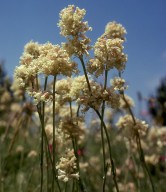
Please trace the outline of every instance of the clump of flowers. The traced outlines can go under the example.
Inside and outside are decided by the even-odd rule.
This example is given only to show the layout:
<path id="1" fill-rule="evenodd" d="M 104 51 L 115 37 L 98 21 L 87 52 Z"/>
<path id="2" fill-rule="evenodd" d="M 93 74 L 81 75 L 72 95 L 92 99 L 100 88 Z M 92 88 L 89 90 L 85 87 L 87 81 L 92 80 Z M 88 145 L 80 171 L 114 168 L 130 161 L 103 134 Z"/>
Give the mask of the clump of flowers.
<path id="1" fill-rule="evenodd" d="M 118 24 L 114 22 L 112 26 L 111 22 L 106 28 L 105 32 L 102 36 L 98 38 L 94 46 L 94 53 L 95 57 L 89 61 L 87 68 L 88 72 L 93 74 L 97 77 L 103 74 L 105 69 L 106 70 L 108 71 L 111 69 L 115 68 L 120 71 L 123 71 L 125 68 L 125 64 L 127 61 L 127 54 L 126 56 L 123 52 L 123 48 L 124 48 L 122 45 L 124 41 L 124 40 L 120 35 L 121 32 L 119 32 L 118 29 L 118 28 L 121 29 Z M 118 31 L 120 36 L 111 34 L 118 34 Z M 115 28 L 117 28 L 117 29 L 116 31 Z M 124 32 L 123 35 L 125 34 Z"/>
<path id="2" fill-rule="evenodd" d="M 119 118 L 118 123 L 117 121 L 116 126 L 124 131 L 126 137 L 132 138 L 134 135 L 135 137 L 135 135 L 134 131 L 137 130 L 142 136 L 146 134 L 148 127 L 148 123 L 147 125 L 145 121 L 142 121 L 138 119 L 137 118 L 135 124 L 134 122 L 131 115 L 126 115 L 124 116 Z"/>
<path id="3" fill-rule="evenodd" d="M 125 28 L 120 24 L 116 23 L 118 22 L 112 21 L 114 22 L 110 22 L 106 25 L 105 30 L 105 35 L 108 36 L 106 37 L 111 39 L 114 38 L 119 38 L 123 40 L 125 40 L 125 39 L 124 35 L 125 36 L 127 32 Z"/>
<path id="4" fill-rule="evenodd" d="M 81 9 L 73 5 L 69 5 L 68 7 L 63 9 L 60 13 L 60 20 L 58 24 L 61 30 L 60 34 L 66 37 L 67 37 L 68 41 L 67 43 L 63 43 L 64 50 L 65 48 L 71 57 L 73 55 L 81 56 L 84 54 L 88 55 L 89 54 L 88 52 L 91 48 L 90 44 L 89 46 L 90 40 L 85 34 L 88 30 L 92 30 L 92 28 L 88 26 L 88 22 L 84 22 L 83 20 L 86 13 L 85 9 Z"/>
<path id="5" fill-rule="evenodd" d="M 123 91 L 127 89 L 128 87 L 129 86 L 125 85 L 125 80 L 124 79 L 119 77 L 115 77 L 114 79 L 110 81 L 114 89 L 114 90 Z"/>
<path id="6" fill-rule="evenodd" d="M 74 154 L 74 151 L 69 149 L 65 152 L 67 153 L 62 157 L 61 156 L 60 161 L 56 166 L 57 171 L 58 169 L 58 179 L 64 181 L 62 182 L 67 182 L 71 179 L 73 178 L 78 180 L 79 178 L 79 173 L 75 170 L 77 170 L 76 165 L 76 158 Z"/>
<path id="7" fill-rule="evenodd" d="M 44 74 L 48 76 L 49 75 L 56 75 L 61 74 L 67 76 L 71 76 L 73 72 L 76 73 L 77 71 L 77 65 L 76 63 L 71 61 L 69 56 L 67 52 L 61 47 L 58 45 L 54 45 L 50 43 L 45 43 L 47 44 L 43 44 L 40 48 L 40 56 L 37 61 L 38 65 L 40 70 L 39 71 Z"/>
<path id="8" fill-rule="evenodd" d="M 124 93 L 125 100 L 127 101 L 127 105 L 126 103 L 122 97 L 121 95 L 120 100 L 120 108 L 122 109 L 126 109 L 127 111 L 128 107 L 128 106 L 132 108 L 133 107 L 135 106 L 133 99 L 129 96 L 125 94 Z"/>

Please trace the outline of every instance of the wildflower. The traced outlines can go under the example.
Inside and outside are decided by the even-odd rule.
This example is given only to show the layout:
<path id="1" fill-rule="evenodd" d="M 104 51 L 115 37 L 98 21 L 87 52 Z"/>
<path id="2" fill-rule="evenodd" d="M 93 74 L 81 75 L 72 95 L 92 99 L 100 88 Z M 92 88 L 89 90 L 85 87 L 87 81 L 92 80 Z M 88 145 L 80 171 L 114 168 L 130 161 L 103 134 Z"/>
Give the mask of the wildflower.
<path id="1" fill-rule="evenodd" d="M 90 44 L 89 46 L 90 40 L 85 34 L 88 30 L 92 30 L 92 28 L 88 26 L 88 22 L 84 22 L 83 20 L 86 13 L 85 9 L 81 9 L 73 5 L 69 5 L 68 7 L 63 9 L 60 13 L 60 20 L 58 24 L 61 30 L 60 34 L 66 37 L 67 37 L 68 42 L 67 43 L 63 43 L 63 47 L 69 54 L 71 56 L 74 54 L 78 56 L 82 56 L 84 54 L 88 55 L 88 52 L 91 48 Z"/>
<path id="2" fill-rule="evenodd" d="M 31 64 L 33 60 L 38 58 L 40 54 L 39 51 L 39 49 L 40 45 L 36 42 L 31 41 L 29 42 L 25 45 L 23 54 L 20 58 L 20 63 L 21 65 L 25 65 L 27 66 Z"/>
<path id="3" fill-rule="evenodd" d="M 12 98 L 11 99 L 11 95 L 8 91 L 4 91 L 2 95 L 1 94 L 0 102 L 1 104 L 5 104 L 10 102 Z"/>
<path id="4" fill-rule="evenodd" d="M 70 94 L 70 90 L 72 85 L 72 78 L 68 78 L 66 79 L 62 79 L 57 81 L 56 84 L 56 96 L 58 103 L 62 105 L 67 102 L 71 102 L 72 100 L 72 98 Z"/>
<path id="5" fill-rule="evenodd" d="M 67 149 L 65 156 L 60 158 L 60 162 L 56 165 L 56 169 L 58 170 L 58 179 L 64 181 L 62 182 L 67 182 L 71 179 L 73 178 L 75 179 L 79 179 L 79 174 L 80 173 L 76 172 L 76 158 L 74 154 L 74 151 L 69 149 Z"/>
<path id="6" fill-rule="evenodd" d="M 145 155 L 145 162 L 146 162 L 152 165 L 156 165 L 159 161 L 159 156 L 155 154 L 151 154 L 153 155 Z"/>
<path id="7" fill-rule="evenodd" d="M 53 45 L 50 43 L 46 43 L 40 47 L 40 56 L 37 61 L 39 69 L 39 72 L 45 74 L 46 76 L 51 75 L 56 75 L 61 74 L 67 76 L 71 76 L 73 72 L 74 73 L 77 73 L 77 64 L 74 62 L 70 61 L 70 58 L 67 52 L 62 48 L 58 45 Z"/>
<path id="8" fill-rule="evenodd" d="M 105 30 L 105 36 L 106 34 L 107 38 L 111 39 L 112 38 L 119 38 L 123 40 L 125 39 L 124 36 L 127 32 L 126 31 L 126 30 L 122 25 L 117 23 L 118 22 L 112 21 L 114 22 L 110 22 L 106 25 Z"/>
<path id="9" fill-rule="evenodd" d="M 60 121 L 59 126 L 59 127 L 62 131 L 64 133 L 70 136 L 70 138 L 76 138 L 76 137 L 78 138 L 84 134 L 85 133 L 83 124 L 79 121 L 81 120 L 77 118 L 66 118 L 68 117 L 64 118 Z"/>
<path id="10" fill-rule="evenodd" d="M 11 89 L 14 95 L 15 99 L 19 100 L 23 100 L 23 99 L 25 96 L 25 89 L 22 87 L 20 87 L 19 80 L 16 78 L 14 78 L 14 80 L 12 84 Z"/>
<path id="11" fill-rule="evenodd" d="M 127 89 L 128 87 L 129 86 L 125 85 L 125 80 L 119 77 L 115 77 L 114 79 L 110 81 L 115 91 L 118 90 L 119 91 L 123 91 Z"/>
<path id="12" fill-rule="evenodd" d="M 26 157 L 31 158 L 36 157 L 38 155 L 36 151 L 35 150 L 31 150 L 28 154 L 28 156 Z"/>
<path id="13" fill-rule="evenodd" d="M 24 151 L 24 147 L 22 145 L 18 145 L 16 149 L 16 152 L 19 153 L 23 152 Z"/>
<path id="14" fill-rule="evenodd" d="M 128 106 L 130 106 L 130 107 L 134 107 L 134 102 L 133 99 L 129 96 L 125 94 L 124 96 L 126 101 L 127 101 L 127 104 L 126 103 L 122 97 L 120 97 L 120 107 L 121 109 L 125 109 L 128 110 Z M 128 105 L 127 105 L 128 104 Z"/>
<path id="15" fill-rule="evenodd" d="M 104 90 L 103 96 L 103 100 L 105 100 L 107 104 L 108 105 L 112 108 L 119 108 L 120 102 L 120 98 L 119 94 L 116 93 L 112 87 L 109 88 L 106 88 L 108 89 Z"/>
<path id="16" fill-rule="evenodd" d="M 87 22 L 83 22 L 82 20 L 83 20 L 86 13 L 86 11 L 85 9 L 81 9 L 78 7 L 74 8 L 76 7 L 73 5 L 69 5 L 68 7 L 63 9 L 60 13 L 59 16 L 60 16 L 60 20 L 58 24 L 61 30 L 61 32 L 60 34 L 66 37 L 67 36 L 73 36 L 78 35 L 81 31 L 81 33 L 85 33 L 87 30 L 91 30 L 91 28 L 89 27 Z"/>
<path id="17" fill-rule="evenodd" d="M 166 127 L 153 127 L 150 129 L 149 130 L 147 139 L 148 141 L 151 146 L 152 147 L 156 147 L 156 146 L 160 149 L 161 149 L 166 146 Z M 151 142 L 152 141 L 154 142 Z"/>
<path id="18" fill-rule="evenodd" d="M 59 147 L 60 147 L 60 143 L 61 145 L 65 139 L 65 135 L 64 134 L 59 127 L 56 127 L 55 130 L 55 140 Z M 53 125 L 49 123 L 45 126 L 45 130 L 49 143 L 52 143 L 53 141 Z"/>
<path id="19" fill-rule="evenodd" d="M 125 29 L 119 24 L 115 23 L 117 22 L 111 22 L 113 23 L 108 23 L 106 27 L 105 33 L 98 38 L 94 46 L 94 55 L 95 55 L 94 59 L 90 59 L 90 60 L 87 67 L 88 72 L 95 75 L 97 77 L 105 72 L 104 71 L 104 70 L 108 70 L 107 71 L 114 68 L 118 70 L 118 71 L 122 71 L 125 69 L 125 65 L 127 61 L 127 55 L 123 53 L 123 51 L 124 47 L 122 45 L 124 41 L 124 37 L 123 37 L 126 33 Z"/>
<path id="20" fill-rule="evenodd" d="M 20 86 L 22 88 L 23 88 L 30 85 L 31 83 L 32 85 L 32 83 L 36 77 L 36 75 L 38 72 L 38 67 L 35 65 L 31 65 L 27 66 L 25 65 L 21 65 L 17 67 L 16 66 L 14 77 Z"/>
<path id="21" fill-rule="evenodd" d="M 145 122 L 146 121 L 142 121 L 138 119 L 136 119 L 136 124 L 134 124 L 133 120 L 131 116 L 132 115 L 126 115 L 124 116 L 119 118 L 119 119 L 116 125 L 117 127 L 123 130 L 125 136 L 131 138 L 129 137 L 133 137 L 135 134 L 134 135 L 134 130 L 137 130 L 141 135 L 145 135 L 145 134 L 147 130 L 148 126 Z"/>
<path id="22" fill-rule="evenodd" d="M 108 70 L 115 68 L 120 71 L 123 71 L 125 68 L 125 64 L 127 61 L 127 54 L 126 56 L 123 52 L 123 48 L 122 44 L 124 41 L 118 38 L 112 39 L 105 39 L 102 35 L 97 41 L 95 44 L 94 49 L 95 58 L 90 60 L 87 67 L 88 72 L 93 73 L 97 77 L 105 72 L 104 71 L 104 70 Z"/>

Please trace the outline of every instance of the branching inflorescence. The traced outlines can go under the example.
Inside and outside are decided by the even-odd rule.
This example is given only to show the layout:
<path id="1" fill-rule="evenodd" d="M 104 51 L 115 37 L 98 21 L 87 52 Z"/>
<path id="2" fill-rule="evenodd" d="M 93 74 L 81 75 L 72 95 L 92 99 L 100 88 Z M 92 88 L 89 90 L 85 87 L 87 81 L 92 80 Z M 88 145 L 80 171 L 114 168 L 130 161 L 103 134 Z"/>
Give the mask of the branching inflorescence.
<path id="1" fill-rule="evenodd" d="M 91 40 L 86 36 L 86 32 L 93 30 L 84 19 L 86 11 L 73 5 L 69 5 L 60 12 L 60 19 L 58 25 L 60 29 L 60 34 L 66 38 L 66 42 L 61 45 L 54 45 L 49 42 L 42 44 L 32 41 L 26 44 L 22 55 L 20 58 L 20 64 L 15 70 L 15 81 L 20 90 L 25 90 L 31 97 L 36 106 L 39 115 L 41 126 L 41 149 L 40 153 L 41 161 L 41 175 L 40 192 L 44 191 L 44 163 L 51 164 L 51 171 L 47 170 L 47 191 L 62 191 L 64 181 L 65 185 L 65 191 L 67 191 L 67 183 L 72 189 L 72 191 L 85 191 L 96 188 L 88 186 L 87 178 L 83 177 L 84 172 L 81 168 L 82 163 L 88 163 L 86 158 L 81 159 L 79 155 L 84 153 L 81 147 L 88 141 L 87 134 L 92 131 L 87 128 L 87 120 L 84 114 L 89 114 L 88 110 L 92 109 L 99 119 L 100 125 L 100 142 L 103 166 L 103 170 L 100 175 L 100 180 L 102 180 L 102 188 L 97 191 L 121 191 L 117 165 L 113 152 L 115 148 L 111 130 L 105 119 L 105 109 L 107 108 L 111 111 L 121 111 L 124 116 L 120 118 L 116 126 L 120 129 L 121 135 L 127 137 L 126 143 L 131 145 L 136 141 L 141 161 L 144 169 L 150 180 L 152 186 L 152 190 L 155 191 L 153 183 L 144 159 L 144 155 L 141 142 L 141 138 L 146 135 L 148 127 L 146 123 L 134 117 L 132 110 L 133 102 L 124 92 L 128 87 L 125 81 L 121 76 L 125 69 L 127 60 L 127 55 L 123 52 L 126 32 L 125 28 L 120 24 L 114 21 L 107 24 L 104 32 L 97 40 L 94 46 L 90 46 Z M 108 86 L 108 78 L 113 68 L 117 71 L 117 76 L 112 79 Z M 79 58 L 84 74 L 85 75 L 79 75 L 77 64 Z M 99 84 L 96 79 L 103 74 L 104 82 Z M 90 49 L 94 51 L 93 58 L 89 53 Z M 85 56 L 88 61 L 85 63 Z M 12 89 L 16 89 L 16 84 Z M 135 187 L 139 188 L 139 184 Z M 92 166 L 89 162 L 89 167 Z"/>

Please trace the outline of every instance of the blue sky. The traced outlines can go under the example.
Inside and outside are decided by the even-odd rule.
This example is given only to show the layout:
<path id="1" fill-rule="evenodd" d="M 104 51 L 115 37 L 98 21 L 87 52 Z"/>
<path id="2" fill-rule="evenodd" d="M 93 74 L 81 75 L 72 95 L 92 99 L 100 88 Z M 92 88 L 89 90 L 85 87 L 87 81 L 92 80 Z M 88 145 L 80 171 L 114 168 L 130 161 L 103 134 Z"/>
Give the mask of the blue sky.
<path id="1" fill-rule="evenodd" d="M 0 0 L 0 59 L 5 59 L 5 68 L 9 75 L 12 76 L 15 67 L 19 62 L 19 57 L 21 56 L 24 46 L 28 41 L 33 40 L 42 43 L 49 41 L 54 44 L 58 44 L 66 40 L 59 35 L 59 29 L 57 25 L 59 18 L 59 11 L 70 4 L 73 4 L 81 8 L 85 8 L 87 12 L 85 19 L 94 30 L 87 35 L 92 39 L 92 45 L 96 40 L 104 31 L 105 25 L 109 22 L 114 20 L 122 24 L 126 29 L 128 33 L 126 37 L 127 39 L 124 51 L 128 56 L 128 61 L 124 75 L 129 87 L 128 94 L 133 97 L 136 98 L 137 91 L 141 91 L 145 97 L 154 92 L 159 80 L 166 75 L 166 0 L 13 0 L 15 1 L 7 0 Z"/>

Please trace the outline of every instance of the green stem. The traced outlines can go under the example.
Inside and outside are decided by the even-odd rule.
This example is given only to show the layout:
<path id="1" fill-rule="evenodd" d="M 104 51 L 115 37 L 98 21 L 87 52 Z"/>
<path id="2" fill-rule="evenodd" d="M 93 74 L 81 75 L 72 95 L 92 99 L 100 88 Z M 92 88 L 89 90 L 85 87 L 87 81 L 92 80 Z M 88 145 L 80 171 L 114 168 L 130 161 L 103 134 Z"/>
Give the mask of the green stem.
<path id="1" fill-rule="evenodd" d="M 49 154 L 48 149 L 46 143 L 45 144 L 46 157 L 46 161 L 47 175 L 47 191 L 51 190 L 49 188 L 49 180 L 50 182 L 49 177 L 49 159 L 48 152 Z"/>
<path id="2" fill-rule="evenodd" d="M 80 56 L 79 58 L 81 62 L 84 73 L 88 87 L 88 88 L 90 92 L 91 95 L 92 93 L 91 88 L 88 76 L 86 70 L 84 60 L 83 59 L 83 55 L 82 57 Z"/>
<path id="3" fill-rule="evenodd" d="M 105 147 L 104 136 L 103 124 L 104 118 L 105 106 L 105 102 L 103 99 L 102 106 L 102 110 L 101 119 L 102 117 L 101 126 L 101 138 L 102 142 L 103 158 L 103 183 L 102 188 L 103 192 L 105 191 L 106 175 L 107 174 L 106 163 Z M 107 82 L 108 72 L 109 71 L 105 70 L 105 77 L 104 86 L 104 90 L 105 90 L 107 86 Z"/>
<path id="4" fill-rule="evenodd" d="M 72 187 L 72 192 L 74 192 L 75 186 L 75 180 L 73 178 Z"/>
<path id="5" fill-rule="evenodd" d="M 72 120 L 73 117 L 72 106 L 72 102 L 71 101 L 69 102 L 70 108 L 70 114 Z"/>
<path id="6" fill-rule="evenodd" d="M 44 139 L 45 123 L 45 103 L 43 100 L 42 105 L 42 114 L 41 118 L 42 118 L 41 122 L 42 126 L 41 135 L 41 161 L 40 165 L 41 169 L 41 185 L 40 192 L 44 191 L 43 190 L 43 167 L 44 151 Z M 44 90 L 45 92 L 47 85 L 47 77 L 45 77 Z M 37 79 L 39 77 L 36 77 L 36 81 Z M 38 87 L 38 82 L 37 85 Z"/>
<path id="7" fill-rule="evenodd" d="M 79 185 L 81 192 L 86 192 L 85 188 L 84 187 L 83 183 L 81 179 L 80 172 L 79 162 L 78 149 L 77 139 L 73 137 L 72 138 L 72 143 L 74 151 L 74 152 L 76 159 L 77 169 L 79 173 Z M 72 105 L 70 101 L 70 109 L 71 119 L 72 117 Z M 79 104 L 77 111 L 77 114 L 76 114 L 78 118 L 79 114 L 80 105 Z"/>
<path id="8" fill-rule="evenodd" d="M 38 76 L 36 73 L 36 88 L 37 92 L 39 89 Z"/>
<path id="9" fill-rule="evenodd" d="M 54 76 L 53 85 L 53 168 L 52 166 L 53 171 L 53 175 L 54 175 L 55 165 L 55 149 L 56 145 L 55 140 L 55 89 L 56 79 L 56 75 Z M 53 192 L 54 192 L 55 188 L 54 179 L 53 180 L 52 186 Z"/>
<path id="10" fill-rule="evenodd" d="M 52 166 L 53 172 L 53 179 L 54 177 L 56 181 L 58 186 L 59 192 L 61 192 L 61 190 L 58 179 L 56 175 L 57 175 L 55 170 L 53 168 L 53 161 L 51 156 L 50 147 L 49 149 L 49 144 L 45 130 L 44 128 L 44 136 L 46 144 L 48 149 L 47 148 L 49 158 Z M 41 107 L 37 106 L 38 114 L 39 114 L 40 122 L 42 122 L 42 115 L 40 109 L 40 108 Z"/>
<path id="11" fill-rule="evenodd" d="M 119 190 L 116 178 L 116 170 L 112 156 L 112 152 L 110 140 L 107 129 L 105 123 L 102 118 L 102 117 L 99 112 L 98 110 L 94 109 L 97 114 L 103 125 L 106 136 L 107 141 L 108 145 L 109 152 L 109 156 L 111 164 L 111 168 L 113 177 L 113 179 L 115 186 L 117 192 L 119 192 Z"/>
<path id="12" fill-rule="evenodd" d="M 102 126 L 103 125 L 105 133 L 106 133 L 107 143 L 108 143 L 109 151 L 110 158 L 112 169 L 113 178 L 114 182 L 117 192 L 119 192 L 118 183 L 117 185 L 116 176 L 116 172 L 113 159 L 112 158 L 112 154 L 111 149 L 109 136 L 104 122 L 101 115 L 100 114 L 98 110 L 94 109 L 99 117 L 101 121 Z M 92 94 L 91 87 L 89 81 L 87 73 L 85 66 L 84 59 L 83 61 L 83 56 L 78 58 L 80 59 L 83 69 L 84 73 L 87 83 L 90 94 L 91 96 Z M 107 73 L 105 78 L 107 79 Z M 106 87 L 106 83 L 105 81 L 105 85 Z"/>
<path id="13" fill-rule="evenodd" d="M 65 192 L 67 192 L 67 185 L 68 183 L 66 181 L 65 186 Z"/>

